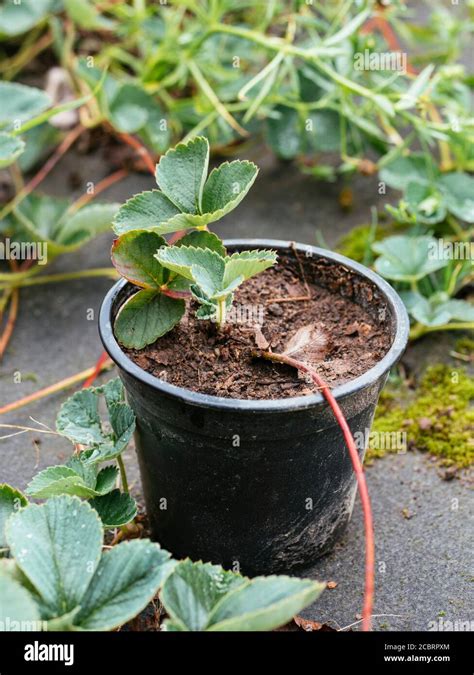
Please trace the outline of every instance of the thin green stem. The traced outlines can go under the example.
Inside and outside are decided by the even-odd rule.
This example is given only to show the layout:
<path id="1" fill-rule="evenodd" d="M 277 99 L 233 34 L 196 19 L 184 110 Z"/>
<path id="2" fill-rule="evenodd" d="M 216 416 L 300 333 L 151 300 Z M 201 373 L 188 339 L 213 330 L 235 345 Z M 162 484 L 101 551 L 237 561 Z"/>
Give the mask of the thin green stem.
<path id="1" fill-rule="evenodd" d="M 216 321 L 220 330 L 225 325 L 226 318 L 226 299 L 224 298 L 218 301 L 216 315 Z"/>
<path id="2" fill-rule="evenodd" d="M 118 455 L 117 459 L 117 463 L 119 468 L 122 486 L 123 490 L 125 493 L 129 493 L 129 489 L 127 477 L 124 463 L 121 455 Z"/>
<path id="3" fill-rule="evenodd" d="M 195 61 L 189 60 L 188 65 L 189 69 L 199 87 L 218 112 L 226 122 L 242 136 L 249 136 L 248 132 L 236 121 L 215 93 L 213 89 L 207 81 L 200 70 Z"/>
<path id="4" fill-rule="evenodd" d="M 214 33 L 226 33 L 246 39 L 274 51 L 282 52 L 286 55 L 292 55 L 313 63 L 322 72 L 332 80 L 341 86 L 372 101 L 375 105 L 390 115 L 394 114 L 390 102 L 381 95 L 377 94 L 356 82 L 347 78 L 335 70 L 325 61 L 318 57 L 335 55 L 334 48 L 323 45 L 305 49 L 290 43 L 281 38 L 267 36 L 245 28 L 218 23 L 211 26 L 200 42 L 201 42 Z"/>
<path id="5" fill-rule="evenodd" d="M 61 273 L 29 278 L 18 278 L 19 275 L 14 274 L 8 275 L 2 275 L 3 279 L 9 276 L 13 278 L 6 283 L 0 283 L 0 289 L 4 289 L 14 287 L 20 287 L 33 286 L 85 278 L 105 277 L 113 279 L 119 278 L 115 268 L 111 267 L 105 268 L 95 268 L 73 272 L 65 273 Z"/>
<path id="6" fill-rule="evenodd" d="M 9 288 L 13 287 L 20 286 L 23 280 L 29 279 L 37 274 L 41 271 L 41 266 L 35 265 L 28 270 L 21 272 L 6 272 L 0 273 L 0 288 Z"/>
<path id="7" fill-rule="evenodd" d="M 449 323 L 439 326 L 425 326 L 419 323 L 414 326 L 410 331 L 410 340 L 416 340 L 428 333 L 439 331 L 458 330 L 463 330 L 470 331 L 474 329 L 474 322 L 452 322 L 454 323 Z"/>

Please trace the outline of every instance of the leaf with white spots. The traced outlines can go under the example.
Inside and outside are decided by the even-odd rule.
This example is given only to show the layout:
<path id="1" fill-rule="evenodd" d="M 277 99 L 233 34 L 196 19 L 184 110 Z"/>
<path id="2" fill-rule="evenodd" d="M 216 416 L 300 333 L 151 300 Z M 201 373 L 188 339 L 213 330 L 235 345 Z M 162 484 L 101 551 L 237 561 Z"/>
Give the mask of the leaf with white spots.
<path id="1" fill-rule="evenodd" d="M 75 624 L 84 630 L 111 630 L 123 624 L 138 614 L 154 597 L 165 579 L 176 564 L 170 557 L 169 553 L 148 540 L 133 540 L 121 544 L 104 553 L 90 585 L 81 602 L 81 610 L 75 619 Z"/>
<path id="2" fill-rule="evenodd" d="M 42 505 L 30 504 L 8 519 L 6 530 L 6 539 L 16 563 L 41 598 L 42 617 L 46 619 L 62 616 L 81 604 L 82 598 L 91 581 L 100 559 L 103 540 L 103 532 L 101 522 L 96 513 L 87 502 L 80 501 L 77 497 L 61 496 L 52 498 Z"/>

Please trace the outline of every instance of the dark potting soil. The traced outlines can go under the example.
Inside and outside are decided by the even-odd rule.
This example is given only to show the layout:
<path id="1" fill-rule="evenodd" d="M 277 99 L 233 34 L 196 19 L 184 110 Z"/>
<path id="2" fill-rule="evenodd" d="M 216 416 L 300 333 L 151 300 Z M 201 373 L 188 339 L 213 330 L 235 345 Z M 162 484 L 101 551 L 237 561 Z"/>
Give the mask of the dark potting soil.
<path id="1" fill-rule="evenodd" d="M 371 283 L 342 266 L 320 258 L 306 258 L 301 254 L 280 255 L 276 266 L 244 283 L 235 294 L 234 307 L 229 316 L 229 323 L 221 334 L 212 322 L 194 318 L 195 302 L 191 301 L 191 310 L 171 332 L 141 350 L 125 350 L 131 359 L 144 370 L 172 384 L 201 393 L 222 397 L 246 399 L 277 399 L 311 394 L 316 390 L 291 367 L 258 359 L 251 354 L 258 348 L 284 351 L 293 335 L 310 336 L 310 348 L 296 357 L 317 367 L 319 373 L 331 386 L 340 385 L 366 372 L 384 356 L 392 343 L 392 319 L 383 297 Z"/>

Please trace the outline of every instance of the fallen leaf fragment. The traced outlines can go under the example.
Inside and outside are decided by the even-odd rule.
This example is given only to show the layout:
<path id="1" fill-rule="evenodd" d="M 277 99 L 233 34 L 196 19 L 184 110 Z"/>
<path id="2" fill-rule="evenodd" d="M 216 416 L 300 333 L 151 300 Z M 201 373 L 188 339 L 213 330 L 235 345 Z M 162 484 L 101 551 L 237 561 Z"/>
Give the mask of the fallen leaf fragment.
<path id="1" fill-rule="evenodd" d="M 293 620 L 296 625 L 302 630 L 309 632 L 317 631 L 321 630 L 323 624 L 298 616 L 295 616 Z"/>
<path id="2" fill-rule="evenodd" d="M 263 334 L 259 326 L 255 326 L 255 341 L 258 348 L 264 350 L 268 349 L 269 345 L 268 341 Z"/>

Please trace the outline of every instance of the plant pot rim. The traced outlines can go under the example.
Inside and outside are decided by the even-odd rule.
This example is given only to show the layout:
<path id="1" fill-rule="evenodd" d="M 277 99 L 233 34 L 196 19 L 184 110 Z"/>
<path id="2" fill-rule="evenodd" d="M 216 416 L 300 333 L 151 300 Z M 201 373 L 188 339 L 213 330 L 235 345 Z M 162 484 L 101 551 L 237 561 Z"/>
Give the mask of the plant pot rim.
<path id="1" fill-rule="evenodd" d="M 122 350 L 114 335 L 112 320 L 112 312 L 118 296 L 129 283 L 126 279 L 120 279 L 109 291 L 105 297 L 100 310 L 99 321 L 99 333 L 106 351 L 118 367 L 132 377 L 155 390 L 197 407 L 253 412 L 285 412 L 308 409 L 323 403 L 323 396 L 319 393 L 310 395 L 268 400 L 236 399 L 204 394 L 168 383 L 146 372 L 131 360 Z M 403 302 L 395 290 L 380 276 L 365 266 L 337 253 L 319 247 L 282 240 L 242 238 L 224 240 L 225 247 L 244 248 L 269 248 L 281 250 L 289 249 L 293 244 L 298 252 L 324 258 L 344 266 L 371 281 L 384 295 L 392 311 L 395 323 L 395 332 L 391 347 L 381 360 L 363 374 L 332 390 L 335 397 L 341 399 L 351 395 L 375 383 L 398 361 L 406 346 L 409 333 L 409 318 Z"/>

